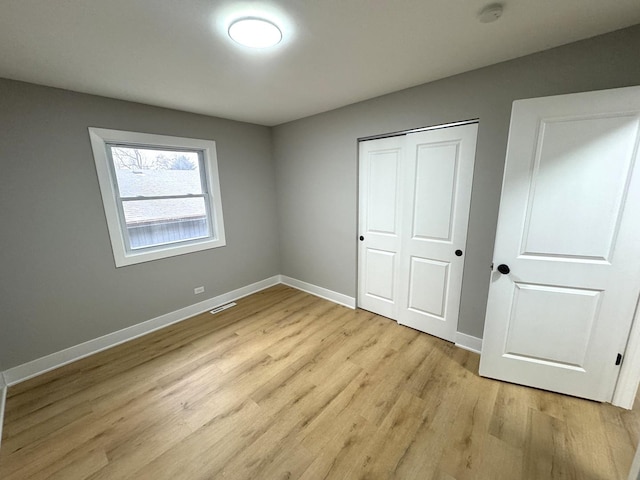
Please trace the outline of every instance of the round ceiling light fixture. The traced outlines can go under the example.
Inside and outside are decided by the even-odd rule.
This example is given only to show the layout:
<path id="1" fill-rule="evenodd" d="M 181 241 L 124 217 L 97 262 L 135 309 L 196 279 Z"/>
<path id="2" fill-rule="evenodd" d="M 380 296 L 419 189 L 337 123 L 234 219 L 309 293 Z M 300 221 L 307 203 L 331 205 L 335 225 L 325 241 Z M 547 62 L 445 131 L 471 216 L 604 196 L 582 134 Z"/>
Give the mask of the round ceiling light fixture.
<path id="1" fill-rule="evenodd" d="M 282 39 L 282 32 L 276 25 L 264 19 L 253 17 L 249 17 L 239 19 L 233 22 L 228 29 L 228 33 L 231 39 L 241 45 L 252 48 L 267 48 L 277 45 Z"/>
<path id="2" fill-rule="evenodd" d="M 503 10 L 503 5 L 499 3 L 496 3 L 485 6 L 479 13 L 478 16 L 478 20 L 482 23 L 488 23 L 493 22 L 497 20 L 502 16 Z"/>

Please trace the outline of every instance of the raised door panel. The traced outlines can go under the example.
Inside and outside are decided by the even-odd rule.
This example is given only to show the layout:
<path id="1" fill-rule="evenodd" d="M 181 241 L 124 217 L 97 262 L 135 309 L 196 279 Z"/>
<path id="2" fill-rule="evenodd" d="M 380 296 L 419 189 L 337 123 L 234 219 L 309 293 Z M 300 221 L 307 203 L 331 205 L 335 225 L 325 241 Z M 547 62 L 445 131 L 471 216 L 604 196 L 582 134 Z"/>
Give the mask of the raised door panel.
<path id="1" fill-rule="evenodd" d="M 393 303 L 395 298 L 395 267 L 396 253 L 371 248 L 367 248 L 365 254 L 365 259 L 364 292 L 364 296 L 387 302 Z"/>
<path id="2" fill-rule="evenodd" d="M 398 180 L 401 150 L 395 149 L 386 151 L 377 151 L 369 153 L 367 162 L 368 172 L 368 185 L 366 201 L 367 209 L 367 226 L 366 233 L 377 233 L 389 235 L 398 235 Z"/>
<path id="3" fill-rule="evenodd" d="M 416 257 L 412 257 L 409 278 L 409 297 L 408 308 L 415 313 L 439 320 L 444 322 L 446 313 L 447 294 L 449 282 L 449 263 L 435 260 Z"/>
<path id="4" fill-rule="evenodd" d="M 508 323 L 504 354 L 521 361 L 551 364 L 563 368 L 570 368 L 584 371 L 585 358 L 588 351 L 595 321 L 598 314 L 602 292 L 595 290 L 528 284 L 515 282 Z"/>
<path id="5" fill-rule="evenodd" d="M 530 187 L 521 255 L 549 257 L 574 261 L 585 260 L 608 261 L 617 235 L 622 205 L 627 193 L 638 126 L 637 118 L 632 116 L 577 116 L 558 120 L 542 120 L 540 124 Z"/>
<path id="6" fill-rule="evenodd" d="M 453 222 L 453 215 L 455 208 L 459 145 L 458 141 L 451 142 L 440 142 L 433 144 L 421 144 L 417 146 L 415 166 L 415 199 L 413 207 L 412 232 L 413 238 L 419 240 L 432 240 L 446 242 L 451 242 Z"/>

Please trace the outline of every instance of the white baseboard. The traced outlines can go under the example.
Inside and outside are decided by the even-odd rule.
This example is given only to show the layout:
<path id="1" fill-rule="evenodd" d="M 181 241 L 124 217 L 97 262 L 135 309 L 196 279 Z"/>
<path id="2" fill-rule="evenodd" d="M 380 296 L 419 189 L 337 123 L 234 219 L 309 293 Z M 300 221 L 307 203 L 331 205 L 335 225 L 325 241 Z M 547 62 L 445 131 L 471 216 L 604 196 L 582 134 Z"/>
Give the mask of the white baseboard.
<path id="1" fill-rule="evenodd" d="M 2 435 L 4 415 L 6 401 L 7 389 L 7 385 L 2 372 L 0 372 L 0 448 L 2 441 Z"/>
<path id="2" fill-rule="evenodd" d="M 283 275 L 280 275 L 280 281 L 281 283 L 322 298 L 347 307 L 352 309 L 356 309 L 356 299 L 352 297 L 321 287 Z"/>
<path id="3" fill-rule="evenodd" d="M 456 332 L 455 341 L 455 345 L 466 350 L 476 353 L 480 354 L 482 349 L 482 339 L 480 338 L 465 334 L 460 332 Z"/>
<path id="4" fill-rule="evenodd" d="M 80 359 L 142 336 L 172 324 L 177 323 L 193 316 L 212 309 L 218 306 L 244 297 L 280 283 L 279 274 L 272 277 L 166 314 L 97 338 L 9 369 L 4 372 L 4 379 L 8 387 Z"/>
<path id="5" fill-rule="evenodd" d="M 282 275 L 277 275 L 272 277 L 212 298 L 157 317 L 66 349 L 51 354 L 17 366 L 0 373 L 0 442 L 1 439 L 7 388 L 16 384 L 99 352 L 126 342 L 173 324 L 177 323 L 221 305 L 231 302 L 281 283 L 353 309 L 356 305 L 356 299 L 327 289 Z"/>
<path id="6" fill-rule="evenodd" d="M 275 276 L 212 298 L 160 316 L 63 350 L 51 354 L 17 366 L 0 373 L 4 375 L 5 386 L 11 386 L 72 362 L 134 339 L 170 325 L 187 319 L 193 316 L 281 283 L 345 306 L 355 309 L 355 298 L 351 297 L 289 277 L 280 275 Z"/>

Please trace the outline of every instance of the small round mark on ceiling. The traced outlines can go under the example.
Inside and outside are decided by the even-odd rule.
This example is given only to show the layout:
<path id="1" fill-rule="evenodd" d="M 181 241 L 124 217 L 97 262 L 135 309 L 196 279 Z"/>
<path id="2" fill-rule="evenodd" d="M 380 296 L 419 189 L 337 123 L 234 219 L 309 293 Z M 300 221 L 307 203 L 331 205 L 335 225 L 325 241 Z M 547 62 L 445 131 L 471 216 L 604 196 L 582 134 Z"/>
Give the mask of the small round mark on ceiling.
<path id="1" fill-rule="evenodd" d="M 484 7 L 478 14 L 477 19 L 482 23 L 488 23 L 493 22 L 497 20 L 502 16 L 504 8 L 502 4 L 498 3 L 494 3 Z"/>

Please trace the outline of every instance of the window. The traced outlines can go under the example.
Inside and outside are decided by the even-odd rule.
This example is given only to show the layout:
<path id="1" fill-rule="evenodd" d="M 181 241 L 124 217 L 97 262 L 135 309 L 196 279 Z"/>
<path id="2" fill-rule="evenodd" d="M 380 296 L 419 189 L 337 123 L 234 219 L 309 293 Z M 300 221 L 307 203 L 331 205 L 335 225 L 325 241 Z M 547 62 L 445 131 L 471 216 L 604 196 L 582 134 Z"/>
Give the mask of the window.
<path id="1" fill-rule="evenodd" d="M 115 261 L 117 267 L 223 246 L 225 241 L 215 146 L 215 142 L 211 141 L 95 128 L 89 128 L 89 132 Z"/>

